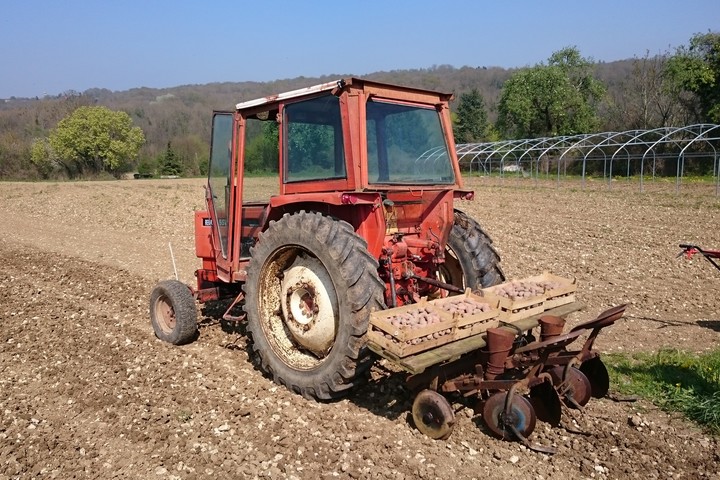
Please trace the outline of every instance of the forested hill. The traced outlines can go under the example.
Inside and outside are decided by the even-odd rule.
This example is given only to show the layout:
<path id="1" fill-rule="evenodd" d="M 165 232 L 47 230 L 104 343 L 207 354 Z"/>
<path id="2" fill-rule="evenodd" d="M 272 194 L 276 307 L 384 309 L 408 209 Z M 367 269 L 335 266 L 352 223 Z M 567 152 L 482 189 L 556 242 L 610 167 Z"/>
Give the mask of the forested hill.
<path id="1" fill-rule="evenodd" d="M 351 76 L 348 72 L 313 78 L 302 77 L 266 82 L 232 82 L 191 85 L 160 89 L 140 87 L 125 91 L 114 92 L 104 89 L 92 89 L 81 92 L 70 91 L 54 97 L 0 100 L 0 178 L 32 178 L 36 175 L 29 161 L 29 152 L 33 139 L 45 137 L 58 122 L 81 105 L 103 105 L 111 109 L 127 112 L 144 133 L 146 141 L 139 155 L 140 161 L 156 158 L 166 152 L 169 144 L 184 164 L 186 174 L 199 174 L 203 160 L 207 158 L 211 111 L 216 110 L 232 110 L 237 102 Z M 362 77 L 379 81 L 456 93 L 455 109 L 459 95 L 476 88 L 483 97 L 491 121 L 495 119 L 497 104 L 503 83 L 517 70 L 486 66 L 456 68 L 445 64 L 425 69 L 401 70 L 371 73 Z M 614 98 L 631 72 L 636 59 L 594 64 L 594 75 L 608 87 L 608 99 Z M 607 127 L 618 128 L 618 119 L 604 118 Z"/>

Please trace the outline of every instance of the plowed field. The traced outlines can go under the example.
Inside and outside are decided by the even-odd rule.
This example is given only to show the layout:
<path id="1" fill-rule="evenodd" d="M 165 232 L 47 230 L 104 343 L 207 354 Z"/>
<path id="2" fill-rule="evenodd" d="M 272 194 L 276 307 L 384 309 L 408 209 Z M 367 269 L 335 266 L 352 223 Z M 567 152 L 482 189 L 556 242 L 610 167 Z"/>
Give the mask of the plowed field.
<path id="1" fill-rule="evenodd" d="M 0 478 L 127 478 L 150 479 L 254 478 L 523 479 L 720 478 L 719 440 L 645 402 L 617 403 L 609 399 L 592 400 L 584 412 L 563 419 L 585 434 L 538 424 L 532 440 L 559 448 L 553 457 L 532 452 L 517 444 L 494 439 L 470 409 L 460 409 L 455 431 L 446 442 L 424 438 L 407 420 L 411 404 L 401 377 L 378 362 L 371 381 L 343 400 L 329 403 L 311 402 L 278 386 L 254 369 L 246 354 L 243 332 L 203 315 L 199 338 L 189 346 L 175 347 L 155 339 L 148 318 L 148 297 L 156 281 L 174 276 L 168 243 L 172 245 L 180 279 L 190 283 L 199 264 L 194 255 L 192 211 L 203 207 L 203 180 L 0 184 L 0 210 L 4 222 L 0 237 Z M 641 194 L 624 190 L 598 191 L 565 188 L 486 185 L 475 179 L 476 200 L 459 206 L 478 221 L 494 239 L 509 279 L 545 272 L 576 278 L 586 310 L 568 318 L 573 325 L 613 305 L 629 303 L 626 317 L 602 335 L 596 347 L 602 352 L 652 351 L 669 346 L 699 352 L 720 347 L 720 273 L 700 257 L 691 262 L 676 258 L 678 243 L 695 243 L 707 248 L 720 248 L 720 202 L 716 197 L 695 195 L 687 185 L 681 194 Z M 252 180 L 247 188 L 255 198 L 276 189 L 273 180 Z"/>

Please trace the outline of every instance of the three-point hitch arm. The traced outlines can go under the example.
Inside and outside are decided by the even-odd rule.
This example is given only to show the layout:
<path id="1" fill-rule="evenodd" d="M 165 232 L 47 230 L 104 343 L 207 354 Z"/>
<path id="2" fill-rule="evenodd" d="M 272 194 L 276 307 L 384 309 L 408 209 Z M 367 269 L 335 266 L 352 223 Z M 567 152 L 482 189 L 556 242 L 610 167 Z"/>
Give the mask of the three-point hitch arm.
<path id="1" fill-rule="evenodd" d="M 714 260 L 716 259 L 720 259 L 720 250 L 706 250 L 694 245 L 684 244 L 680 244 L 679 247 L 683 249 L 678 256 L 684 255 L 688 259 L 692 259 L 692 257 L 698 253 L 702 255 L 720 271 L 720 264 Z"/>

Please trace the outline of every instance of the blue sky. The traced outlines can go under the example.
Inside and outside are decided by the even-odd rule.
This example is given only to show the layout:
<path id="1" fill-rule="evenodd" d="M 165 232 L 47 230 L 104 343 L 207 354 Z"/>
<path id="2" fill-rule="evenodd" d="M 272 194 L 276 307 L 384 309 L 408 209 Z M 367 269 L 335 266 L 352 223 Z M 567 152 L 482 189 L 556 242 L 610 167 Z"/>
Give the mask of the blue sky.
<path id="1" fill-rule="evenodd" d="M 142 86 L 159 88 L 216 82 L 258 81 L 337 74 L 361 75 L 384 70 L 426 68 L 434 65 L 522 67 L 546 60 L 553 51 L 575 44 L 584 56 L 605 62 L 662 52 L 687 43 L 694 33 L 720 29 L 720 4 L 719 0 L 559 1 L 402 0 L 318 1 L 260 0 L 249 1 L 117 0 L 0 0 L 0 98 L 54 95 L 69 90 L 83 91 L 95 87 L 118 91 Z"/>

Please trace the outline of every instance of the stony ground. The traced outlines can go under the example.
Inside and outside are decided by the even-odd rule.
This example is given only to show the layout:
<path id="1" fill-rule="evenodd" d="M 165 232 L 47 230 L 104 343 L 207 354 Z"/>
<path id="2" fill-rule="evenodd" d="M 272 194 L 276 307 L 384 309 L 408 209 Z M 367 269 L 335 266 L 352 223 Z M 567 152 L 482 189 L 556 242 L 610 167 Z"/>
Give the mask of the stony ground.
<path id="1" fill-rule="evenodd" d="M 568 415 L 563 421 L 571 430 L 538 425 L 532 440 L 559 448 L 551 457 L 490 437 L 478 417 L 457 403 L 459 423 L 449 440 L 436 442 L 421 435 L 407 420 L 412 400 L 403 387 L 403 377 L 378 364 L 369 383 L 344 400 L 331 403 L 310 402 L 279 387 L 259 373 L 248 360 L 242 330 L 218 323 L 211 314 L 203 317 L 198 341 L 179 348 L 157 341 L 149 324 L 147 300 L 155 281 L 174 276 L 168 243 L 172 245 L 180 279 L 191 283 L 197 262 L 194 257 L 192 211 L 203 206 L 202 180 L 44 184 L 0 183 L 0 208 L 5 222 L 0 237 L 0 412 L 0 478 L 104 478 L 181 479 L 208 478 L 440 478 L 517 479 L 720 478 L 720 448 L 718 440 L 676 416 L 665 414 L 646 402 L 618 403 L 605 399 L 592 401 L 583 414 Z M 569 317 L 573 325 L 610 306 L 629 302 L 627 317 L 604 334 L 597 345 L 601 351 L 653 351 L 667 346 L 702 352 L 720 346 L 720 273 L 701 257 L 691 262 L 675 258 L 678 243 L 695 243 L 708 248 L 720 248 L 720 199 L 685 186 L 679 195 L 671 191 L 645 194 L 620 186 L 611 190 L 508 182 L 499 186 L 475 179 L 476 201 L 462 206 L 492 234 L 509 278 L 519 278 L 545 271 L 576 278 L 586 310 Z M 258 195 L 275 189 L 271 181 L 254 179 L 248 190 Z"/>

